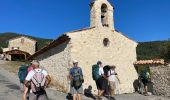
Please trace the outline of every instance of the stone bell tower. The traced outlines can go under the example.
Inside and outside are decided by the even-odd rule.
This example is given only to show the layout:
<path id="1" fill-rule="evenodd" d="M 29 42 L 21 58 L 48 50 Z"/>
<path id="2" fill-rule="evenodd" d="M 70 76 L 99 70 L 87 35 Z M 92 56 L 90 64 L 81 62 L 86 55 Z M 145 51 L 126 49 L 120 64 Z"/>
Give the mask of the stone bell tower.
<path id="1" fill-rule="evenodd" d="M 112 5 L 107 1 L 109 0 L 92 0 L 91 4 L 90 5 L 91 9 L 90 22 L 90 27 L 106 27 L 114 29 L 114 25 L 113 14 L 113 9 Z"/>

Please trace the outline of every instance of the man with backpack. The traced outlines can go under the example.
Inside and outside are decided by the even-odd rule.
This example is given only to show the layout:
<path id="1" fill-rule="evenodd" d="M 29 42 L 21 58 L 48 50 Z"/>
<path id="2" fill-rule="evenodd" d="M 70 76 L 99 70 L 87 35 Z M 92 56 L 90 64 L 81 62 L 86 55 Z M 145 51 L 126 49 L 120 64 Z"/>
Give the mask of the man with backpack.
<path id="1" fill-rule="evenodd" d="M 98 91 L 98 95 L 99 97 L 103 95 L 105 89 L 103 88 L 105 88 L 103 83 L 104 79 L 103 81 L 104 75 L 103 66 L 101 61 L 98 61 L 97 64 L 93 65 L 92 68 L 92 73 L 93 79 L 96 83 L 96 84 Z"/>
<path id="2" fill-rule="evenodd" d="M 146 95 L 150 95 L 150 93 L 148 91 L 148 85 L 150 77 L 150 75 L 148 71 L 146 70 L 142 70 L 141 75 L 141 79 L 144 86 L 145 94 Z"/>
<path id="3" fill-rule="evenodd" d="M 28 100 L 29 97 L 30 87 L 26 87 L 24 84 L 24 91 L 23 95 L 22 100 Z M 38 62 L 35 60 L 32 61 L 30 67 L 28 64 L 29 67 L 27 69 L 27 73 L 28 73 L 34 69 L 34 62 Z M 25 80 L 25 79 L 24 78 L 24 80 Z"/>
<path id="4" fill-rule="evenodd" d="M 81 100 L 81 95 L 79 95 L 83 93 L 83 89 L 82 85 L 84 81 L 83 76 L 82 70 L 79 66 L 78 68 L 78 61 L 74 60 L 73 63 L 73 68 L 71 68 L 69 74 L 70 72 L 71 86 L 71 92 L 73 96 L 73 100 Z"/>
<path id="5" fill-rule="evenodd" d="M 39 63 L 38 61 L 34 61 L 34 69 L 30 71 L 25 79 L 25 83 L 24 81 L 25 86 L 29 87 L 30 85 L 31 89 L 29 95 L 29 100 L 48 100 L 47 95 L 45 89 L 49 84 L 51 81 L 51 79 L 49 75 L 46 70 L 39 68 Z"/>

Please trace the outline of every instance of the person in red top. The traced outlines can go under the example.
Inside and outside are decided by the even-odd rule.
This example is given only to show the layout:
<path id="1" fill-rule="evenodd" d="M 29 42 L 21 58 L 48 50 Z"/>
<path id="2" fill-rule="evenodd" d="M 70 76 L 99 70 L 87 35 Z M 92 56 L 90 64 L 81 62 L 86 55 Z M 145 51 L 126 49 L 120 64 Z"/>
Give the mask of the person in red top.
<path id="1" fill-rule="evenodd" d="M 29 88 L 24 85 L 24 89 L 23 98 L 22 100 L 27 100 L 27 97 L 29 92 Z M 31 62 L 31 66 L 29 66 L 27 70 L 28 72 L 28 73 L 34 69 L 34 62 L 36 62 L 36 60 L 34 60 Z"/>

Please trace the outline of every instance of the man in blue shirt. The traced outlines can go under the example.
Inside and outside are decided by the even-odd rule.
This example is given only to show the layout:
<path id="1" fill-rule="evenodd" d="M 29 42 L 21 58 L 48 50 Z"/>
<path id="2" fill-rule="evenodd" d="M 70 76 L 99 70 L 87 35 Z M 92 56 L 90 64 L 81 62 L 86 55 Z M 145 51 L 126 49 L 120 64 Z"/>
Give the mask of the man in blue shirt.
<path id="1" fill-rule="evenodd" d="M 83 75 L 82 70 L 79 66 L 78 68 L 78 61 L 74 60 L 73 63 L 73 68 L 70 69 L 70 73 L 71 83 L 71 92 L 73 96 L 73 100 L 81 100 L 81 95 L 79 94 L 83 94 L 83 89 L 82 84 L 84 80 L 83 79 Z M 79 97 L 78 98 L 78 99 L 75 98 Z"/>

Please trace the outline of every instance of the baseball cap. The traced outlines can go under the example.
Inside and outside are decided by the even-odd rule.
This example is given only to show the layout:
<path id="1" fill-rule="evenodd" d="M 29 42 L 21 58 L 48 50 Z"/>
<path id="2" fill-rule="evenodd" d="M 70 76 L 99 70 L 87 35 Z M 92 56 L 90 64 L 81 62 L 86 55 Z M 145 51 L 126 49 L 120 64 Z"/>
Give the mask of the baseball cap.
<path id="1" fill-rule="evenodd" d="M 78 61 L 77 60 L 73 60 L 73 63 L 78 63 Z"/>

